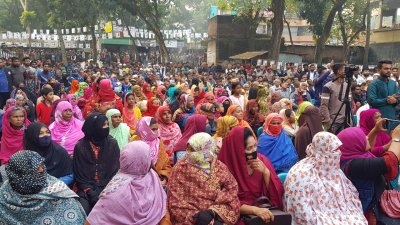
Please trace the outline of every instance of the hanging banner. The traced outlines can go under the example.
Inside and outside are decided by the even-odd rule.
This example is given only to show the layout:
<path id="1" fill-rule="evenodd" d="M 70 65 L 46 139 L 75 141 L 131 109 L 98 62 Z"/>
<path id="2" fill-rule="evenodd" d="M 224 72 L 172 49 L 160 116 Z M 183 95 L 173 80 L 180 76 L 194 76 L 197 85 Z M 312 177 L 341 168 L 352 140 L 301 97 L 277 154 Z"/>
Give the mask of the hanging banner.
<path id="1" fill-rule="evenodd" d="M 113 29 L 112 21 L 108 21 L 105 25 L 104 29 L 106 33 L 110 33 L 114 30 Z"/>

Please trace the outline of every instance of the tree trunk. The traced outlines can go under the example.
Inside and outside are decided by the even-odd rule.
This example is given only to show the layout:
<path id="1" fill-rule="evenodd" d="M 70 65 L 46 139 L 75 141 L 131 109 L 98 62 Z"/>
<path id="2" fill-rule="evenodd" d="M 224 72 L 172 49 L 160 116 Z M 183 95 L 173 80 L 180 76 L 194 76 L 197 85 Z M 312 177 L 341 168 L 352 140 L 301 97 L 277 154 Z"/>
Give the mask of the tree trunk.
<path id="1" fill-rule="evenodd" d="M 161 62 L 164 64 L 170 61 L 170 59 L 167 47 L 166 47 L 163 36 L 160 30 L 158 29 L 153 29 L 152 31 L 154 32 L 156 41 L 159 45 L 160 52 L 161 58 Z"/>
<path id="2" fill-rule="evenodd" d="M 97 45 L 97 41 L 95 33 L 94 25 L 91 25 L 91 33 L 92 39 L 91 43 L 92 47 L 92 56 L 95 63 L 97 63 L 98 58 Z"/>
<path id="3" fill-rule="evenodd" d="M 137 53 L 137 47 L 135 42 L 136 38 L 134 37 L 133 36 L 129 28 L 128 24 L 127 24 L 124 16 L 122 14 L 121 17 L 120 15 L 121 19 L 121 20 L 123 24 L 127 30 L 129 36 L 132 42 L 132 52 L 135 56 Z"/>
<path id="4" fill-rule="evenodd" d="M 284 22 L 286 23 L 288 29 L 290 41 L 292 49 L 293 51 L 294 47 L 293 38 L 292 36 L 290 24 L 286 19 L 285 15 L 283 15 Z"/>
<path id="5" fill-rule="evenodd" d="M 370 0 L 368 0 L 368 5 L 366 27 L 366 42 L 364 50 L 363 64 L 363 68 L 368 68 L 369 60 L 369 52 L 370 44 L 371 26 L 371 13 Z"/>
<path id="6" fill-rule="evenodd" d="M 66 51 L 65 44 L 61 30 L 62 29 L 57 29 L 57 33 L 59 41 L 62 58 L 62 61 L 64 65 L 67 65 L 67 55 Z"/>
<path id="7" fill-rule="evenodd" d="M 285 1 L 283 0 L 272 0 L 271 7 L 271 9 L 274 13 L 274 17 L 272 20 L 272 31 L 271 46 L 271 50 L 270 59 L 276 61 L 274 62 L 278 62 L 279 58 L 280 49 L 282 36 L 283 26 L 283 19 L 285 7 Z"/>

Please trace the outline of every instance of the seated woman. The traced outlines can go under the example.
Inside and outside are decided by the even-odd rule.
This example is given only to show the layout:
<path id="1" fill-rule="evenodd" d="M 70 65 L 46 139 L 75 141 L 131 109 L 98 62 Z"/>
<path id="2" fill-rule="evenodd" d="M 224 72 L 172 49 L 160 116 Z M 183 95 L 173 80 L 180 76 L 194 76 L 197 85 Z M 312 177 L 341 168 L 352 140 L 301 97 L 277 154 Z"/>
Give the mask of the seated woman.
<path id="1" fill-rule="evenodd" d="M 186 156 L 175 165 L 168 186 L 168 205 L 171 215 L 171 222 L 176 225 L 197 224 L 210 224 L 211 220 L 216 225 L 228 224 L 232 225 L 236 223 L 239 217 L 239 213 L 240 204 L 238 198 L 238 187 L 237 183 L 227 167 L 220 161 L 216 159 L 215 150 L 215 146 L 212 137 L 206 133 L 197 133 L 190 138 L 188 142 Z"/>
<path id="2" fill-rule="evenodd" d="M 123 122 L 127 124 L 128 125 L 130 129 L 131 135 L 135 133 L 137 122 L 142 116 L 140 109 L 136 106 L 136 103 L 135 96 L 133 93 L 129 93 L 125 95 L 124 106 L 122 113 L 123 117 Z"/>
<path id="3" fill-rule="evenodd" d="M 361 202 L 359 200 L 357 191 L 339 168 L 340 158 L 340 151 L 339 149 L 342 144 L 340 140 L 333 134 L 326 132 L 320 132 L 315 135 L 312 142 L 307 149 L 307 157 L 292 167 L 287 176 L 285 183 L 285 201 L 286 211 L 292 214 L 292 225 L 305 225 L 303 224 L 318 225 L 332 224 L 339 225 L 345 225 L 368 224 L 362 212 Z"/>
<path id="4" fill-rule="evenodd" d="M 232 103 L 229 97 L 225 96 L 222 96 L 218 98 L 217 101 L 218 102 L 222 104 L 224 108 L 224 112 L 220 114 L 222 115 L 220 116 L 224 116 L 226 115 L 229 108 L 232 104 Z"/>
<path id="5" fill-rule="evenodd" d="M 96 203 L 101 192 L 112 178 L 117 172 L 119 168 L 119 161 L 120 151 L 116 140 L 109 135 L 109 124 L 105 115 L 98 113 L 93 113 L 86 118 L 86 119 L 82 129 L 85 135 L 75 146 L 73 161 L 73 170 L 77 189 L 77 193 L 79 197 L 79 201 L 82 205 L 86 213 L 89 214 L 92 208 Z"/>
<path id="6" fill-rule="evenodd" d="M 273 163 L 276 173 L 287 173 L 294 164 L 298 161 L 298 157 L 295 149 L 292 143 L 290 138 L 282 131 L 283 127 L 282 126 L 283 119 L 280 115 L 275 113 L 272 113 L 267 116 L 263 129 L 264 132 L 260 135 L 259 140 L 257 146 L 257 151 L 268 158 Z"/>
<path id="7" fill-rule="evenodd" d="M 69 102 L 65 101 L 60 101 L 57 106 L 55 113 L 55 120 L 49 127 L 51 134 L 52 140 L 54 141 L 66 150 L 71 157 L 74 153 L 74 148 L 77 143 L 80 139 L 84 137 L 84 133 L 82 131 L 83 121 L 76 119 L 73 115 L 72 106 Z"/>
<path id="8" fill-rule="evenodd" d="M 173 150 L 175 146 L 178 142 L 181 139 L 182 135 L 181 131 L 178 125 L 172 121 L 172 116 L 170 108 L 167 106 L 162 106 L 157 110 L 156 117 L 159 127 L 159 133 L 161 141 L 165 147 L 165 150 L 169 156 L 171 158 L 173 151 Z"/>
<path id="9" fill-rule="evenodd" d="M 342 154 L 340 159 L 341 163 L 341 168 L 357 189 L 359 193 L 363 211 L 370 224 L 376 224 L 371 222 L 385 216 L 383 214 L 380 208 L 380 199 L 386 185 L 386 180 L 389 181 L 395 179 L 398 173 L 398 166 L 400 155 L 400 145 L 399 141 L 400 137 L 400 125 L 393 131 L 392 136 L 393 140 L 387 152 L 384 153 L 382 157 L 377 158 L 370 150 L 374 143 L 379 132 L 384 131 L 382 127 L 383 119 L 378 119 L 378 120 L 368 136 L 367 138 L 361 128 L 348 128 L 339 133 L 338 137 L 343 143 L 340 149 Z M 399 220 L 395 220 L 392 224 L 397 224 Z M 378 220 L 379 225 L 381 221 Z"/>
<path id="10" fill-rule="evenodd" d="M 307 101 L 299 105 L 302 110 L 305 103 L 306 107 L 302 111 L 299 115 L 298 121 L 299 129 L 296 136 L 295 141 L 295 147 L 300 160 L 306 157 L 306 152 L 307 146 L 311 143 L 314 136 L 319 132 L 323 131 L 322 118 L 320 112 L 318 108 L 312 105 L 308 105 Z"/>
<path id="11" fill-rule="evenodd" d="M 22 95 L 18 94 L 15 96 L 16 102 L 16 106 L 24 108 L 27 114 L 27 119 L 28 117 L 29 121 L 35 121 L 36 119 L 36 117 L 35 106 L 31 100 L 26 97 L 26 95 Z"/>
<path id="12" fill-rule="evenodd" d="M 72 191 L 61 181 L 47 174 L 46 170 L 45 161 L 38 153 L 29 150 L 25 150 L 17 153 L 12 156 L 5 168 L 7 175 L 7 179 L 0 188 L 0 221 L 4 224 L 64 224 L 68 225 L 83 224 L 86 217 L 85 213 L 76 198 L 79 197 Z"/>
<path id="13" fill-rule="evenodd" d="M 123 150 L 120 157 L 120 171 L 115 175 L 101 194 L 99 200 L 89 215 L 86 224 L 94 225 L 113 224 L 159 224 L 167 211 L 167 197 L 156 172 L 152 168 L 152 162 L 150 154 L 150 148 L 145 142 L 139 141 L 135 141 L 126 145 Z"/>
<path id="14" fill-rule="evenodd" d="M 366 136 L 373 130 L 377 121 L 382 118 L 382 116 L 379 110 L 375 109 L 371 109 L 361 112 L 360 117 L 360 127 L 363 131 Z M 374 155 L 378 157 L 382 157 L 384 153 L 388 150 L 391 143 L 391 137 L 385 131 L 381 131 L 377 133 L 376 138 L 375 145 L 370 147 L 372 147 L 371 151 Z"/>
<path id="15" fill-rule="evenodd" d="M 144 117 L 139 120 L 137 127 L 137 132 L 141 140 L 148 144 L 150 147 L 150 151 L 151 159 L 157 173 L 160 177 L 160 179 L 163 185 L 166 186 L 170 174 L 171 168 L 169 157 L 165 150 L 164 146 L 159 137 L 158 126 L 157 122 L 154 118 L 150 117 Z"/>
<path id="16" fill-rule="evenodd" d="M 99 82 L 98 96 L 97 103 L 99 104 L 95 104 L 95 111 L 106 114 L 105 113 L 108 109 L 115 108 L 121 111 L 123 110 L 123 108 L 122 99 L 117 95 L 113 89 L 112 85 L 111 80 L 107 79 L 104 79 Z"/>
<path id="17" fill-rule="evenodd" d="M 189 117 L 194 115 L 196 109 L 194 105 L 194 98 L 190 95 L 186 94 L 182 94 L 179 101 L 180 107 L 174 112 L 173 117 L 173 121 L 177 123 L 180 127 L 182 131 L 185 127 L 186 121 Z"/>
<path id="18" fill-rule="evenodd" d="M 84 120 L 82 114 L 81 110 L 78 106 L 78 97 L 74 94 L 68 94 L 67 97 L 68 102 L 72 105 L 73 113 L 74 117 L 78 119 L 79 120 L 83 121 Z"/>
<path id="19" fill-rule="evenodd" d="M 244 114 L 243 110 L 240 106 L 236 105 L 231 105 L 228 110 L 226 115 L 229 116 L 233 116 L 238 119 L 239 123 L 238 125 L 242 127 L 246 127 L 252 129 L 248 122 L 244 120 Z"/>
<path id="20" fill-rule="evenodd" d="M 27 117 L 26 113 L 24 109 L 20 107 L 14 107 L 14 106 L 7 109 L 3 116 L 2 121 L 2 135 L 1 139 L 0 160 L 1 164 L 7 163 L 11 156 L 15 153 L 19 151 L 24 149 L 23 140 L 24 136 L 24 132 L 27 127 L 30 123 Z"/>
<path id="21" fill-rule="evenodd" d="M 143 116 L 147 116 L 155 118 L 156 116 L 157 109 L 159 108 L 161 104 L 159 99 L 155 97 L 152 97 L 149 101 L 148 99 L 146 110 L 143 114 Z"/>
<path id="22" fill-rule="evenodd" d="M 246 112 L 244 118 L 244 120 L 248 122 L 250 125 L 254 133 L 256 134 L 260 126 L 261 127 L 262 126 L 265 120 L 264 116 L 260 113 L 260 110 L 259 105 L 255 99 L 248 101 L 246 107 Z"/>
<path id="23" fill-rule="evenodd" d="M 255 200 L 264 196 L 268 197 L 272 206 L 275 206 L 282 210 L 283 206 L 282 200 L 283 194 L 283 186 L 275 171 L 273 166 L 267 158 L 256 151 L 257 143 L 250 129 L 241 127 L 235 127 L 224 140 L 218 159 L 226 165 L 238 183 L 239 187 L 238 195 L 240 202 L 240 215 L 256 215 L 266 222 L 273 220 L 273 215 L 268 209 L 258 207 L 253 205 Z M 244 225 L 244 221 L 240 221 L 238 225 Z"/>
<path id="24" fill-rule="evenodd" d="M 234 127 L 238 125 L 238 121 L 235 117 L 231 116 L 226 116 L 218 118 L 217 125 L 217 131 L 213 138 L 216 145 L 216 154 L 219 154 L 220 150 L 222 146 L 223 140 L 229 133 Z"/>
<path id="25" fill-rule="evenodd" d="M 296 123 L 295 116 L 295 112 L 290 109 L 282 109 L 279 114 L 280 114 L 282 118 L 284 118 L 282 125 L 284 131 L 293 141 L 296 136 L 297 130 L 298 132 L 298 127 Z"/>
<path id="26" fill-rule="evenodd" d="M 207 133 L 213 136 L 216 133 L 217 129 L 216 109 L 216 107 L 214 104 L 206 103 L 205 103 L 202 105 L 198 105 L 198 107 L 199 111 L 196 113 L 201 114 L 207 116 L 208 123 L 207 124 L 206 129 L 206 133 Z"/>
<path id="27" fill-rule="evenodd" d="M 197 133 L 206 131 L 206 126 L 208 122 L 206 116 L 196 114 L 196 115 L 189 117 L 185 126 L 185 128 L 182 134 L 182 137 L 174 147 L 174 163 L 175 163 L 179 160 L 185 156 L 186 152 L 187 142 L 191 136 Z"/>
<path id="28" fill-rule="evenodd" d="M 120 150 L 122 151 L 123 147 L 129 142 L 131 137 L 130 133 L 130 129 L 128 125 L 126 123 L 122 123 L 122 117 L 121 112 L 117 109 L 109 109 L 106 114 L 106 116 L 108 120 L 110 130 L 110 134 L 117 142 Z"/>
<path id="29" fill-rule="evenodd" d="M 24 138 L 24 142 L 25 148 L 23 149 L 28 149 L 37 152 L 40 156 L 44 158 L 45 162 L 46 169 L 48 174 L 57 178 L 64 182 L 65 184 L 70 185 L 72 184 L 73 180 L 72 161 L 68 154 L 66 150 L 55 142 L 51 140 L 51 135 L 50 131 L 45 124 L 39 122 L 35 122 L 30 124 L 25 131 Z"/>

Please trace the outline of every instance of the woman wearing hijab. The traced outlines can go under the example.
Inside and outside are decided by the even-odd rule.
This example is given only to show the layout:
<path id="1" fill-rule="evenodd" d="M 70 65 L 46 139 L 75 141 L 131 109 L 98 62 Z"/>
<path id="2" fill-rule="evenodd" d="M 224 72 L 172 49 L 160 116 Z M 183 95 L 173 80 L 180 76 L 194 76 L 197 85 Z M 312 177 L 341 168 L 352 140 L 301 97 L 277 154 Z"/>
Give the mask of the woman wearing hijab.
<path id="1" fill-rule="evenodd" d="M 146 82 L 145 82 L 142 87 L 143 94 L 145 95 L 148 101 L 152 98 L 154 97 L 154 93 L 151 90 L 151 85 Z"/>
<path id="2" fill-rule="evenodd" d="M 312 105 L 306 107 L 304 111 L 300 115 L 298 121 L 299 129 L 297 132 L 295 140 L 295 147 L 297 151 L 300 160 L 306 157 L 306 152 L 307 146 L 311 143 L 314 136 L 319 132 L 323 131 L 322 119 L 320 112 L 318 108 Z M 299 106 L 301 107 L 304 102 Z"/>
<path id="3" fill-rule="evenodd" d="M 120 162 L 120 168 L 118 172 L 112 179 L 101 194 L 99 200 L 89 215 L 87 220 L 90 225 L 117 224 L 129 224 L 133 225 L 152 224 L 159 224 L 167 211 L 167 197 L 156 172 L 152 168 L 152 161 L 150 155 L 150 148 L 145 142 L 139 141 L 135 141 L 125 146 L 119 160 Z"/>
<path id="4" fill-rule="evenodd" d="M 1 164 L 7 163 L 11 156 L 15 153 L 19 151 L 24 149 L 23 145 L 23 141 L 24 135 L 25 130 L 30 123 L 27 117 L 26 113 L 24 109 L 20 107 L 11 107 L 6 110 L 3 116 L 2 121 L 2 134 L 1 141 L 0 160 Z"/>
<path id="5" fill-rule="evenodd" d="M 150 154 L 152 162 L 155 170 L 159 176 L 163 186 L 167 186 L 166 185 L 168 181 L 171 169 L 171 166 L 168 154 L 166 153 L 165 148 L 159 137 L 159 130 L 157 122 L 154 118 L 150 117 L 144 117 L 139 120 L 137 127 L 137 132 L 141 140 L 148 144 L 150 148 Z"/>
<path id="6" fill-rule="evenodd" d="M 175 87 L 169 87 L 168 90 L 167 95 L 168 97 L 164 100 L 163 105 L 164 106 L 168 106 L 175 103 L 176 101 L 177 103 L 177 99 L 175 97 L 174 92 L 179 89 Z"/>
<path id="7" fill-rule="evenodd" d="M 71 86 L 69 93 L 70 94 L 75 94 L 79 89 L 79 81 L 74 79 L 73 81 L 72 79 Z"/>
<path id="8" fill-rule="evenodd" d="M 181 138 L 182 134 L 178 124 L 174 123 L 172 120 L 172 116 L 170 108 L 167 106 L 162 106 L 160 107 L 159 107 L 156 114 L 156 118 L 159 126 L 159 130 L 160 138 L 162 142 L 169 157 L 171 157 L 175 146 Z"/>
<path id="9" fill-rule="evenodd" d="M 244 120 L 248 122 L 250 125 L 253 131 L 253 133 L 257 133 L 258 129 L 262 126 L 265 120 L 264 116 L 260 113 L 259 108 L 260 110 L 259 105 L 256 100 L 250 100 L 247 102 L 246 109 L 246 114 L 245 112 Z"/>
<path id="10" fill-rule="evenodd" d="M 77 96 L 73 94 L 68 94 L 67 97 L 67 101 L 72 105 L 72 109 L 74 117 L 78 119 L 79 120 L 83 121 L 84 120 L 82 114 L 81 110 L 78 106 L 78 103 Z"/>
<path id="11" fill-rule="evenodd" d="M 216 158 L 215 150 L 216 148 L 212 137 L 206 133 L 198 133 L 189 138 L 186 156 L 175 165 L 168 187 L 168 204 L 171 214 L 171 222 L 176 225 L 197 224 L 209 224 L 212 220 L 214 224 L 228 224 L 232 225 L 236 223 L 240 214 L 239 210 L 240 206 L 238 198 L 238 187 L 235 179 L 224 164 Z"/>
<path id="12" fill-rule="evenodd" d="M 292 167 L 287 176 L 285 183 L 285 204 L 287 212 L 292 213 L 292 225 L 323 225 L 327 224 L 344 225 L 354 225 L 362 224 L 367 225 L 367 222 L 363 214 L 360 200 L 359 200 L 357 191 L 339 168 L 341 154 L 339 149 L 342 144 L 340 140 L 333 134 L 326 132 L 320 132 L 315 135 L 312 142 L 307 149 L 307 157 Z"/>
<path id="13" fill-rule="evenodd" d="M 76 198 L 79 197 L 72 191 L 61 181 L 47 174 L 46 170 L 45 161 L 38 153 L 28 150 L 24 150 L 13 155 L 10 159 L 9 163 L 4 167 L 7 175 L 7 179 L 0 188 L 0 222 L 4 224 L 63 224 L 68 225 L 83 224 L 86 217 L 85 213 Z"/>
<path id="14" fill-rule="evenodd" d="M 206 130 L 206 126 L 208 122 L 207 117 L 203 115 L 196 114 L 196 115 L 189 117 L 185 126 L 185 128 L 182 134 L 182 137 L 174 147 L 174 163 L 175 163 L 179 160 L 185 156 L 186 152 L 187 143 L 190 137 L 195 134 L 201 132 L 205 132 Z"/>
<path id="15" fill-rule="evenodd" d="M 259 105 L 260 113 L 263 115 L 267 115 L 269 108 L 268 101 L 269 91 L 267 87 L 263 86 L 259 86 L 257 92 L 257 96 L 256 100 Z"/>
<path id="16" fill-rule="evenodd" d="M 87 90 L 87 94 L 89 94 L 89 92 L 91 92 L 88 99 L 86 99 L 86 103 L 84 107 L 83 113 L 83 117 L 85 118 L 90 114 L 92 113 L 95 108 L 95 107 L 98 102 L 99 95 L 98 97 L 99 91 L 99 83 L 105 78 L 99 77 L 93 83 L 91 87 L 91 91 L 88 91 Z"/>
<path id="17" fill-rule="evenodd" d="M 297 130 L 298 132 L 298 127 L 296 123 L 295 114 L 291 109 L 282 109 L 280 112 L 281 117 L 284 118 L 282 125 L 284 131 L 293 141 L 296 136 Z"/>
<path id="18" fill-rule="evenodd" d="M 207 133 L 213 136 L 216 133 L 217 129 L 216 109 L 216 107 L 214 104 L 206 103 L 204 103 L 204 104 L 200 106 L 197 112 L 199 114 L 201 114 L 207 116 L 208 122 L 206 128 L 206 133 Z"/>
<path id="19" fill-rule="evenodd" d="M 236 117 L 230 116 L 226 116 L 218 118 L 217 123 L 217 131 L 215 135 L 214 134 L 214 139 L 216 146 L 216 151 L 217 155 L 219 153 L 222 146 L 223 140 L 229 133 L 233 128 L 239 124 L 238 119 L 237 121 Z"/>
<path id="20" fill-rule="evenodd" d="M 157 96 L 160 100 L 162 104 L 163 103 L 166 97 L 166 87 L 162 85 L 161 85 L 157 87 Z"/>
<path id="21" fill-rule="evenodd" d="M 284 133 L 282 125 L 283 119 L 280 115 L 275 113 L 270 113 L 267 117 L 264 124 L 263 130 L 264 132 L 260 135 L 259 140 L 257 146 L 257 151 L 268 158 L 272 163 L 277 173 L 287 173 L 294 164 L 298 161 L 298 157 L 295 149 L 289 137 Z"/>
<path id="22" fill-rule="evenodd" d="M 235 178 L 239 187 L 238 197 L 240 202 L 240 215 L 256 215 L 266 222 L 270 221 L 273 217 L 272 213 L 267 209 L 254 206 L 255 200 L 261 197 L 268 197 L 269 201 L 271 205 L 277 207 L 281 210 L 283 209 L 282 196 L 283 198 L 283 187 L 270 161 L 265 157 L 257 152 L 257 142 L 249 128 L 235 127 L 223 141 L 223 145 L 217 159 L 224 163 Z M 244 225 L 244 221 L 240 221 L 237 225 Z"/>
<path id="23" fill-rule="evenodd" d="M 112 84 L 110 80 L 106 79 L 100 81 L 99 85 L 98 100 L 98 108 L 95 110 L 101 113 L 105 113 L 108 109 L 113 108 L 115 108 L 121 111 L 123 110 L 123 106 L 121 98 L 116 94 L 112 87 Z"/>
<path id="24" fill-rule="evenodd" d="M 207 92 L 204 96 L 205 97 L 201 100 L 199 102 L 197 106 L 198 107 L 206 103 L 214 104 L 215 102 L 215 96 L 211 93 Z"/>
<path id="25" fill-rule="evenodd" d="M 40 156 L 44 158 L 45 162 L 46 169 L 48 174 L 57 178 L 63 181 L 66 185 L 71 185 L 73 181 L 72 166 L 72 161 L 65 149 L 53 141 L 51 139 L 51 135 L 50 131 L 45 124 L 38 122 L 34 122 L 28 126 L 25 132 L 24 137 L 24 142 L 25 148 L 23 149 L 28 149 L 37 152 Z"/>
<path id="26" fill-rule="evenodd" d="M 137 121 L 142 117 L 141 111 L 140 110 L 136 105 L 135 95 L 132 93 L 128 93 L 125 97 L 124 103 L 124 107 L 122 113 L 123 118 L 123 122 L 127 124 L 130 128 L 131 132 L 131 135 L 135 133 Z"/>
<path id="27" fill-rule="evenodd" d="M 185 126 L 186 121 L 189 117 L 194 115 L 196 109 L 194 104 L 194 100 L 192 96 L 187 94 L 182 94 L 180 98 L 179 105 L 180 103 L 180 108 L 175 111 L 173 115 L 173 121 L 177 123 L 180 127 L 182 131 Z"/>
<path id="28" fill-rule="evenodd" d="M 147 108 L 145 112 L 144 111 L 143 116 L 147 116 L 155 118 L 156 116 L 157 109 L 160 107 L 160 100 L 158 98 L 154 97 L 152 97 L 147 103 Z"/>
<path id="29" fill-rule="evenodd" d="M 375 109 L 371 109 L 361 112 L 360 117 L 360 127 L 363 131 L 366 136 L 373 130 L 377 121 L 382 118 L 382 116 L 379 110 Z M 371 151 L 375 156 L 379 157 L 383 156 L 384 152 L 387 151 L 390 145 L 391 141 L 391 137 L 384 131 L 379 131 L 376 137 L 375 145 L 370 147 L 372 147 Z"/>
<path id="30" fill-rule="evenodd" d="M 74 148 L 76 144 L 80 139 L 84 137 L 84 133 L 82 131 L 83 122 L 77 119 L 73 115 L 73 111 L 72 105 L 66 101 L 62 101 L 58 103 L 55 113 L 55 120 L 49 127 L 51 134 L 52 140 L 54 141 L 66 150 L 71 157 L 74 153 Z"/>
<path id="31" fill-rule="evenodd" d="M 226 115 L 229 116 L 233 116 L 238 119 L 239 123 L 238 125 L 242 127 L 246 127 L 252 129 L 248 122 L 244 120 L 244 114 L 243 110 L 240 106 L 236 105 L 231 105 L 228 110 Z"/>
<path id="32" fill-rule="evenodd" d="M 122 150 L 125 145 L 129 142 L 131 137 L 130 133 L 130 129 L 128 125 L 126 123 L 122 123 L 122 116 L 120 111 L 116 109 L 109 109 L 106 114 L 107 119 L 108 119 L 110 131 L 110 134 L 117 142 L 120 150 Z"/>
<path id="33" fill-rule="evenodd" d="M 17 94 L 15 97 L 16 102 L 16 106 L 18 106 L 24 108 L 27 114 L 27 118 L 31 121 L 35 121 L 36 119 L 36 111 L 35 106 L 32 101 L 27 98 L 23 95 Z"/>
<path id="34" fill-rule="evenodd" d="M 133 87 L 133 91 L 135 98 L 136 102 L 139 102 L 147 100 L 147 98 L 142 91 L 142 88 L 138 85 L 134 85 Z"/>
<path id="35" fill-rule="evenodd" d="M 305 111 L 307 107 L 312 106 L 314 105 L 312 103 L 308 101 L 304 101 L 304 102 L 300 104 L 298 109 L 296 113 L 296 121 L 298 121 L 301 114 Z"/>
<path id="36" fill-rule="evenodd" d="M 229 108 L 232 104 L 232 102 L 229 97 L 226 96 L 222 96 L 218 98 L 217 101 L 218 102 L 222 104 L 224 108 L 224 114 L 223 112 L 221 116 L 225 116 Z"/>
<path id="37" fill-rule="evenodd" d="M 371 224 L 387 224 L 379 220 L 384 218 L 392 220 L 390 224 L 397 224 L 398 220 L 389 218 L 383 214 L 380 208 L 380 201 L 382 193 L 385 189 L 386 183 L 396 178 L 398 174 L 398 166 L 400 155 L 400 142 L 392 141 L 388 151 L 384 153 L 382 157 L 377 157 L 370 152 L 378 133 L 385 130 L 381 127 L 384 120 L 379 119 L 367 138 L 361 128 L 347 128 L 339 133 L 338 137 L 343 144 L 340 148 L 342 154 L 340 158 L 341 168 L 357 189 L 362 206 L 363 211 L 370 225 Z M 393 140 L 400 140 L 400 127 L 397 127 L 392 134 Z"/>
<path id="38" fill-rule="evenodd" d="M 105 115 L 98 113 L 91 113 L 85 121 L 82 130 L 85 136 L 75 145 L 73 161 L 73 168 L 79 201 L 87 214 L 89 214 L 91 210 L 98 200 L 99 195 L 119 169 L 119 160 L 120 152 L 117 141 L 109 135 L 109 126 L 107 118 Z"/>
<path id="39" fill-rule="evenodd" d="M 10 108 L 13 107 L 17 106 L 16 105 L 16 99 L 7 99 L 6 102 L 5 106 L 3 108 L 4 112 L 5 111 Z"/>
<path id="40" fill-rule="evenodd" d="M 80 82 L 79 84 L 79 88 L 77 92 L 75 94 L 77 97 L 78 98 L 82 97 L 84 94 L 84 92 L 85 88 L 89 86 L 86 82 Z"/>

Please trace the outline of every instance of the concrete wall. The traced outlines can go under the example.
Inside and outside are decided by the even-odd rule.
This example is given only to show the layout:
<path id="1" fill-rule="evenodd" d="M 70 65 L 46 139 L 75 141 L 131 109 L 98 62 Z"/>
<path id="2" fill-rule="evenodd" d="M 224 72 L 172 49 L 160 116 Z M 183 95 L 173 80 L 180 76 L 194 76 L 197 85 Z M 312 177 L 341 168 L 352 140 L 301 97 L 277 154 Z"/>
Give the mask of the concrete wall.
<path id="1" fill-rule="evenodd" d="M 400 39 L 398 42 L 388 43 L 381 43 L 371 44 L 369 54 L 369 64 L 376 64 L 381 60 L 391 60 L 396 63 L 400 63 Z"/>

